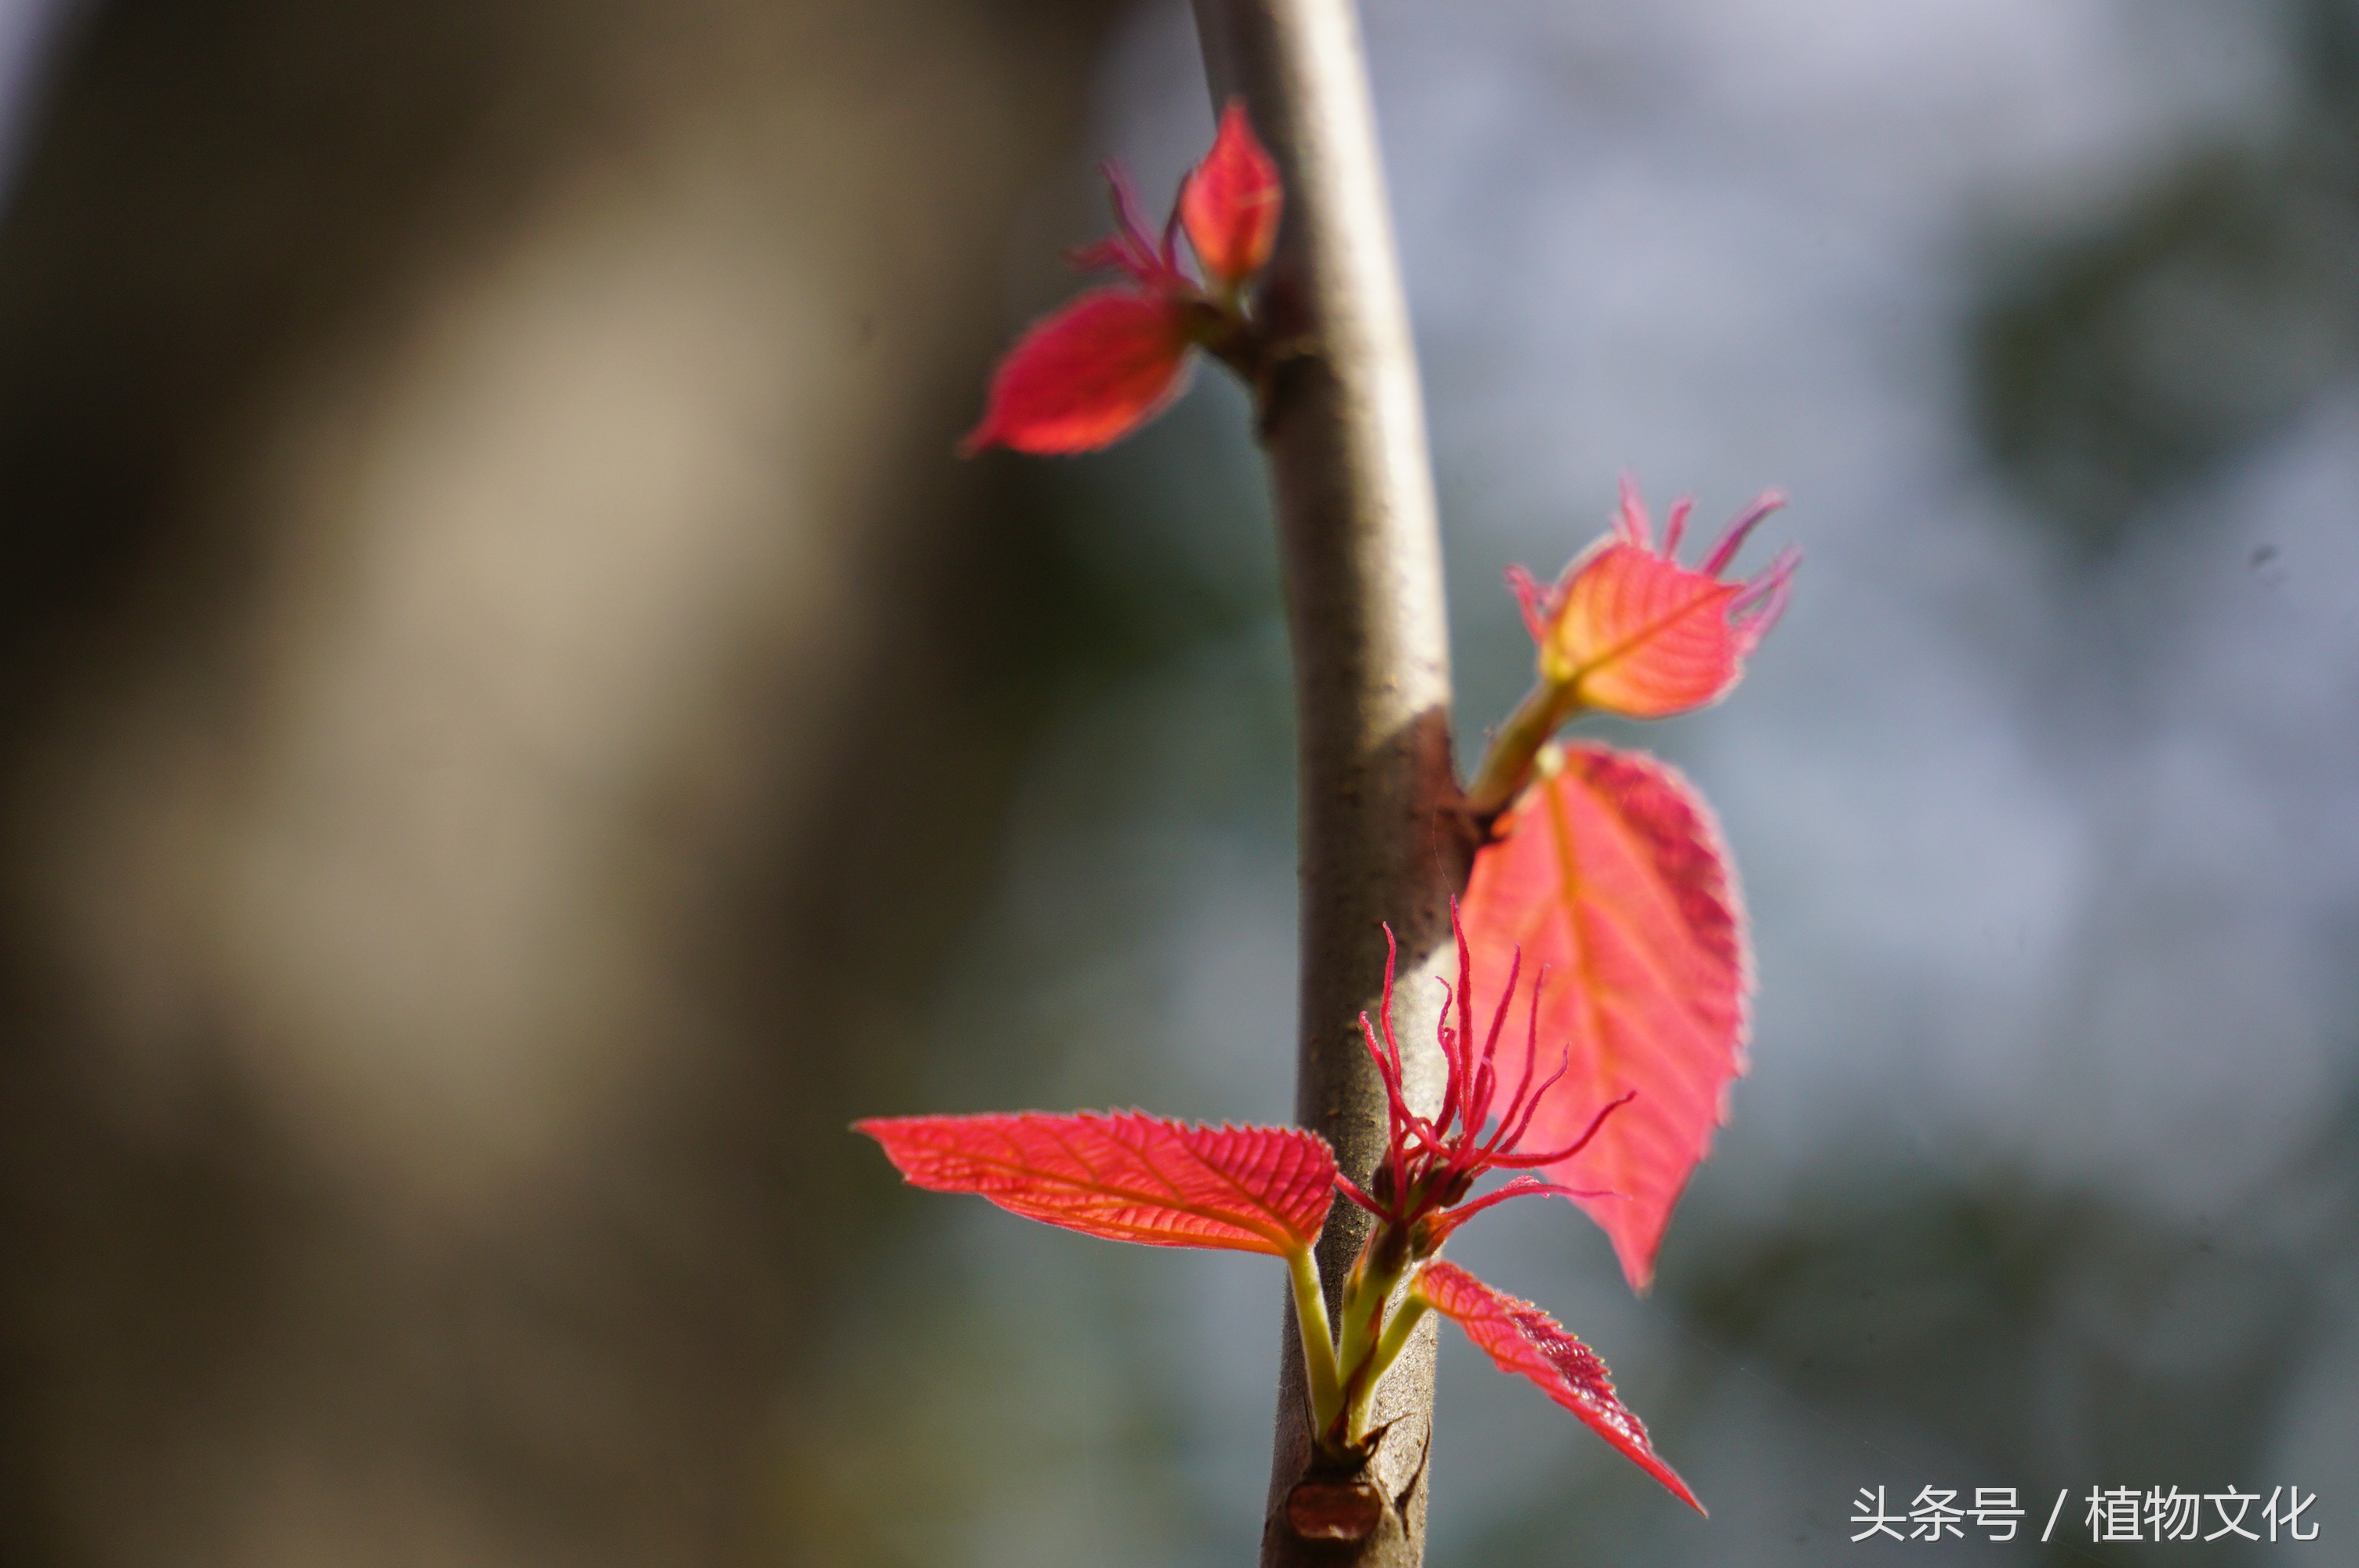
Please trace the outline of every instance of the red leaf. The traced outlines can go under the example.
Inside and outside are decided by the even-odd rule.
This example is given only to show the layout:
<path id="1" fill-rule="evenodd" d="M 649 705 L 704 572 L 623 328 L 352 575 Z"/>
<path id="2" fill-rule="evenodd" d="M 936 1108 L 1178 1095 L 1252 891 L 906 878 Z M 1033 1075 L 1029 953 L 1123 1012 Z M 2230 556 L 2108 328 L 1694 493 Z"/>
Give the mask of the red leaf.
<path id="1" fill-rule="evenodd" d="M 1314 1243 L 1332 1202 L 1336 1168 L 1332 1152 L 1316 1133 L 1296 1128 L 1198 1127 L 1135 1111 L 1126 1113 L 1020 1114 L 875 1119 L 854 1123 L 854 1130 L 875 1137 L 910 1184 L 931 1190 L 978 1194 L 1016 1215 L 1103 1238 L 1161 1246 L 1224 1249 L 1283 1255 Z"/>
<path id="2" fill-rule="evenodd" d="M 1728 605 L 1743 589 L 1741 583 L 1723 583 L 1630 544 L 1614 540 L 1588 558 L 1567 586 L 1561 609 L 1551 631 L 1549 650 L 1579 693 L 1582 705 L 1639 718 L 1661 717 L 1712 702 L 1735 683 L 1739 674 L 1737 637 L 1728 620 Z"/>
<path id="3" fill-rule="evenodd" d="M 1528 1379 L 1701 1514 L 1706 1511 L 1687 1485 L 1654 1451 L 1643 1423 L 1618 1399 L 1604 1364 L 1594 1353 L 1535 1305 L 1498 1292 L 1447 1260 L 1435 1260 L 1420 1273 L 1413 1289 L 1435 1310 L 1453 1319 L 1501 1369 Z"/>
<path id="4" fill-rule="evenodd" d="M 1659 1240 L 1683 1187 L 1725 1116 L 1728 1085 L 1744 1071 L 1750 964 L 1735 881 L 1709 811 L 1676 772 L 1647 756 L 1592 745 L 1570 745 L 1557 772 L 1536 779 L 1497 826 L 1503 836 L 1478 851 L 1462 908 L 1478 969 L 1503 976 L 1519 946 L 1526 975 L 1546 966 L 1538 1029 L 1538 1076 L 1544 1078 L 1570 1056 L 1570 1071 L 1546 1098 L 1521 1146 L 1540 1151 L 1568 1145 L 1608 1099 L 1636 1090 L 1582 1152 L 1544 1169 L 1547 1178 L 1573 1189 L 1620 1195 L 1574 1200 L 1608 1232 L 1633 1289 L 1648 1287 Z M 1530 1045 L 1512 1033 L 1501 1044 L 1500 1081 L 1515 1082 Z"/>
<path id="5" fill-rule="evenodd" d="M 1278 169 L 1254 133 L 1241 100 L 1232 98 L 1226 105 L 1213 146 L 1185 181 L 1180 199 L 1180 216 L 1194 250 L 1209 277 L 1232 287 L 1262 268 L 1272 253 L 1284 198 Z"/>
<path id="6" fill-rule="evenodd" d="M 964 456 L 996 443 L 1030 453 L 1072 453 L 1100 449 L 1125 436 L 1167 406 L 1186 385 L 1190 341 L 1186 314 L 1175 302 L 1162 296 L 1115 286 L 1086 292 L 1028 329 L 1001 362 L 994 375 L 984 418 L 959 447 Z"/>
<path id="7" fill-rule="evenodd" d="M 1685 501 L 1674 506 L 1663 547 L 1655 547 L 1644 506 L 1625 481 L 1615 532 L 1574 561 L 1555 588 L 1543 593 L 1519 569 L 1510 577 L 1540 643 L 1539 668 L 1548 681 L 1571 689 L 1579 706 L 1639 718 L 1661 718 L 1714 702 L 1736 684 L 1745 659 L 1780 614 L 1798 558 L 1789 551 L 1752 579 L 1727 583 L 1718 578 L 1751 530 L 1783 501 L 1767 492 L 1734 522 L 1699 571 L 1681 568 L 1672 557 L 1689 510 Z"/>

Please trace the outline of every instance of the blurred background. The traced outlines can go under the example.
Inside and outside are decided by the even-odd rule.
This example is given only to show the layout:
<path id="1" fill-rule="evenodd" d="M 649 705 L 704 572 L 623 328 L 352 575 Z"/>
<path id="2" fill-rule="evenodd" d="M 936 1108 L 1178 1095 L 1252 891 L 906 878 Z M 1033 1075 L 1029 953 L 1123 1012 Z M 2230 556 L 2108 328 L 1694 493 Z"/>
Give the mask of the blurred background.
<path id="1" fill-rule="evenodd" d="M 1212 125 L 1185 4 L 1162 0 L 5 0 L 0 32 L 0 1560 L 15 1565 L 1204 1565 L 1248 1561 L 1259 1534 L 1281 1286 L 1261 1260 L 1115 1248 L 904 1189 L 845 1123 L 862 1114 L 1139 1104 L 1190 1118 L 1280 1119 L 1289 1103 L 1294 906 L 1288 690 L 1266 504 L 1239 395 L 1211 378 L 1155 428 L 1100 459 L 951 460 L 997 350 L 1073 287 L 1055 257 L 1103 224 L 1093 159 L 1121 154 L 1159 204 Z M 1773 482 L 1795 498 L 1767 535 L 1806 549 L 1795 605 L 1727 706 L 1644 731 L 1720 809 L 1757 925 L 1756 1066 L 1669 1237 L 1656 1293 L 1633 1301 L 1601 1236 L 1562 1205 L 1508 1206 L 1452 1249 L 1589 1338 L 1714 1515 L 1696 1519 L 1551 1405 L 1447 1339 L 1431 1518 L 1435 1563 L 2232 1562 L 2296 1548 L 2089 1543 L 2090 1487 L 2311 1492 L 2326 1562 L 2359 1521 L 2359 6 L 2347 0 L 1366 0 L 1364 11 L 1443 493 L 1463 736 L 1505 714 L 1530 668 L 1501 568 L 1552 570 L 1603 526 L 1621 473 L 1717 521 Z M 2069 1487 L 2054 1543 L 1848 1544 L 1860 1487 L 1904 1508 L 1925 1487 L 2015 1487 L 2037 1528 Z"/>

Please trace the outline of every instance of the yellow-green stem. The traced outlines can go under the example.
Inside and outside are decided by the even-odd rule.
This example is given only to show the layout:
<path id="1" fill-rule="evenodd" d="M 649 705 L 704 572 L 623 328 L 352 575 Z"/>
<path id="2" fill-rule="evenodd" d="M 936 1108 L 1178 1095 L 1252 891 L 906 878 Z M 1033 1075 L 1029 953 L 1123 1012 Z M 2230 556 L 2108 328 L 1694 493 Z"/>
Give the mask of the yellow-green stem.
<path id="1" fill-rule="evenodd" d="M 1364 1437 L 1376 1388 L 1405 1348 L 1419 1325 L 1430 1308 L 1413 1288 L 1386 1327 L 1375 1346 L 1365 1378 L 1354 1386 L 1347 1419 L 1347 1436 L 1355 1444 Z"/>
<path id="2" fill-rule="evenodd" d="M 1528 778 L 1537 754 L 1555 731 L 1582 709 L 1576 683 L 1556 683 L 1542 679 L 1530 690 L 1491 739 L 1482 762 L 1465 794 L 1464 807 L 1472 816 L 1485 816 L 1496 814 L 1511 804 Z"/>
<path id="3" fill-rule="evenodd" d="M 1332 1428 L 1343 1409 L 1343 1393 L 1337 1355 L 1314 1256 L 1307 1247 L 1296 1247 L 1287 1256 L 1306 1374 L 1313 1408 L 1313 1431 L 1323 1433 Z"/>
<path id="4" fill-rule="evenodd" d="M 1342 1300 L 1343 1331 L 1338 1358 L 1343 1398 L 1350 1407 L 1341 1434 L 1346 1447 L 1356 1448 L 1366 1437 L 1365 1418 L 1385 1363 L 1380 1361 L 1384 1310 L 1409 1262 L 1405 1236 L 1381 1220 L 1369 1237 L 1347 1278 Z"/>

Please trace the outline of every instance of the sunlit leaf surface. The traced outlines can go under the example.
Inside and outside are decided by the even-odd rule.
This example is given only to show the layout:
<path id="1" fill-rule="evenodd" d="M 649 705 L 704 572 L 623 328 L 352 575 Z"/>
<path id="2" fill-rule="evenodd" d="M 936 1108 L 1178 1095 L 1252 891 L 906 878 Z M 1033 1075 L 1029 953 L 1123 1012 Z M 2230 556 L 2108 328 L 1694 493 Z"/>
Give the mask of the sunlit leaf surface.
<path id="1" fill-rule="evenodd" d="M 1642 1422 L 1621 1403 L 1603 1362 L 1592 1351 L 1536 1305 L 1496 1291 L 1449 1261 L 1437 1260 L 1427 1267 L 1413 1288 L 1435 1310 L 1454 1320 L 1502 1369 L 1528 1379 L 1680 1498 L 1701 1512 L 1703 1507 L 1678 1474 L 1656 1454 Z"/>
<path id="2" fill-rule="evenodd" d="M 1028 329 L 1000 363 L 991 384 L 984 419 L 963 439 L 961 449 L 970 452 L 995 444 L 1035 454 L 1077 453 L 1103 448 L 1128 434 L 1165 407 L 1186 386 L 1190 341 L 1185 316 L 1168 297 L 1124 287 L 1090 290 Z"/>
<path id="3" fill-rule="evenodd" d="M 1334 1195 L 1335 1160 L 1317 1134 L 1295 1128 L 1197 1126 L 1135 1112 L 1055 1114 L 1031 1113 L 875 1119 L 854 1123 L 855 1130 L 875 1137 L 909 1183 L 930 1190 L 978 1194 L 1013 1213 L 1099 1237 L 1160 1246 L 1225 1249 L 1283 1255 L 1314 1242 Z"/>
<path id="4" fill-rule="evenodd" d="M 1523 1143 L 1535 1150 L 1568 1145 L 1608 1099 L 1636 1090 L 1584 1151 L 1542 1172 L 1569 1188 L 1615 1195 L 1575 1199 L 1609 1234 L 1633 1288 L 1650 1283 L 1658 1245 L 1682 1189 L 1725 1116 L 1728 1084 L 1743 1071 L 1750 968 L 1735 880 L 1708 810 L 1676 772 L 1645 755 L 1577 744 L 1562 749 L 1560 768 L 1537 778 L 1498 824 L 1499 838 L 1478 852 L 1462 911 L 1479 976 L 1504 976 L 1518 946 L 1527 975 L 1546 967 L 1535 1047 L 1511 1032 L 1501 1046 L 1503 1080 L 1514 1081 L 1527 1049 L 1537 1049 L 1539 1076 L 1570 1066 L 1546 1098 Z"/>

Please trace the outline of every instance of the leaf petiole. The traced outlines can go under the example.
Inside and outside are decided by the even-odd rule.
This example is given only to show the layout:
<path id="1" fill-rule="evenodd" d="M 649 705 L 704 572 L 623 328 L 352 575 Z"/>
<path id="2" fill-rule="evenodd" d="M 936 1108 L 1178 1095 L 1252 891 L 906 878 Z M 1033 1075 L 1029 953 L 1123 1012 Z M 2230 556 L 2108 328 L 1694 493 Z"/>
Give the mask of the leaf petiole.
<path id="1" fill-rule="evenodd" d="M 1558 730 L 1582 711 L 1577 682 L 1554 682 L 1542 677 L 1493 735 L 1474 777 L 1464 792 L 1462 809 L 1476 816 L 1492 816 L 1506 809 L 1529 781 L 1542 748 Z"/>
<path id="2" fill-rule="evenodd" d="M 1378 1222 L 1346 1280 L 1342 1303 L 1343 1331 L 1340 1356 L 1344 1421 L 1321 1430 L 1340 1440 L 1344 1450 L 1356 1450 L 1367 1438 L 1366 1418 L 1371 1409 L 1375 1390 L 1392 1357 L 1384 1355 L 1386 1308 L 1410 1262 L 1406 1234 L 1387 1222 Z"/>
<path id="3" fill-rule="evenodd" d="M 1315 1259 L 1308 1246 L 1297 1245 L 1286 1253 L 1307 1380 L 1312 1405 L 1312 1431 L 1322 1434 L 1332 1429 L 1343 1411 L 1343 1401 L 1337 1356 Z"/>
<path id="4" fill-rule="evenodd" d="M 1385 1328 L 1371 1357 L 1366 1376 L 1355 1383 L 1347 1428 L 1355 1443 L 1364 1436 L 1373 1409 L 1375 1391 L 1405 1348 L 1430 1307 L 1411 1283 L 1411 1289 Z"/>

